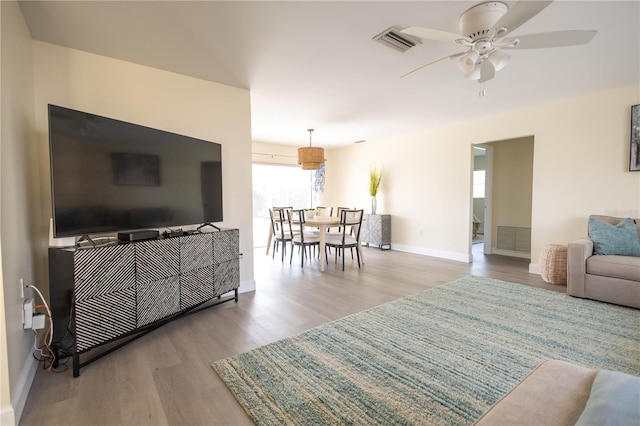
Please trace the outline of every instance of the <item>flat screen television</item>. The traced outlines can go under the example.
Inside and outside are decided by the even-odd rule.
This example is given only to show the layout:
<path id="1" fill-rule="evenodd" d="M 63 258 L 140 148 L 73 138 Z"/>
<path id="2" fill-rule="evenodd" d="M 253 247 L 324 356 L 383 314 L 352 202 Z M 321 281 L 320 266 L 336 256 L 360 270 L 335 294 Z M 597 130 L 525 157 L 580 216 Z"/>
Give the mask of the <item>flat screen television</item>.
<path id="1" fill-rule="evenodd" d="M 79 236 L 154 228 L 166 228 L 223 221 L 221 144 L 172 133 L 54 105 L 49 105 L 49 129 L 53 231 L 55 237 Z"/>

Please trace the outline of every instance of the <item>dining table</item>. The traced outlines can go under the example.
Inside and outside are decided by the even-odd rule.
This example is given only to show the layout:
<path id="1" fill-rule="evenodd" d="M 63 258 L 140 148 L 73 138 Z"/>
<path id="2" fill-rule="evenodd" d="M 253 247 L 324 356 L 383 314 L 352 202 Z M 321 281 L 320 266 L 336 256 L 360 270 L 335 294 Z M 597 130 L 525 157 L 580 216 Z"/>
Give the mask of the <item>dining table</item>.
<path id="1" fill-rule="evenodd" d="M 326 236 L 329 228 L 340 226 L 340 218 L 332 216 L 313 216 L 305 219 L 305 227 L 319 228 L 319 243 L 320 265 L 320 270 L 325 271 L 326 257 L 325 249 L 326 243 Z M 358 249 L 360 256 L 361 263 L 364 264 L 364 257 L 360 241 L 358 239 Z"/>
<path id="2" fill-rule="evenodd" d="M 340 224 L 340 218 L 332 216 L 315 216 L 305 218 L 305 227 L 316 228 L 319 230 L 319 243 L 320 265 L 320 270 L 325 271 L 326 257 L 325 249 L 326 245 L 326 235 L 330 227 L 338 227 Z M 266 253 L 268 256 L 273 236 L 271 225 L 269 228 L 268 240 L 266 249 Z M 358 240 L 358 250 L 360 254 L 360 258 L 361 264 L 364 264 L 364 256 L 360 240 Z"/>

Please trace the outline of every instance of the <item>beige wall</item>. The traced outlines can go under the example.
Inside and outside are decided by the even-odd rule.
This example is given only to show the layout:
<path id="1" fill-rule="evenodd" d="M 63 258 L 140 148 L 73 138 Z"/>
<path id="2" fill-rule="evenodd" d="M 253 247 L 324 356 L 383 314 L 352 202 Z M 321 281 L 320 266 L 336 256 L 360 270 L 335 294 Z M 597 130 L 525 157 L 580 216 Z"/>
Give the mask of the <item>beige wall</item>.
<path id="1" fill-rule="evenodd" d="M 260 142 L 252 142 L 252 160 L 254 163 L 278 165 L 287 165 L 299 167 L 297 161 L 297 147 L 292 146 L 275 144 Z"/>
<path id="2" fill-rule="evenodd" d="M 13 409 L 19 415 L 16 398 L 26 398 L 31 381 L 29 366 L 35 366 L 30 355 L 33 343 L 33 333 L 21 330 L 21 299 L 18 294 L 19 277 L 36 284 L 48 295 L 47 249 L 51 206 L 50 195 L 47 104 L 51 103 L 215 142 L 222 144 L 224 203 L 224 227 L 240 228 L 240 250 L 244 255 L 240 265 L 241 292 L 255 289 L 253 269 L 251 197 L 251 145 L 250 96 L 248 91 L 49 44 L 31 40 L 16 3 L 2 1 L 2 148 L 1 242 L 4 313 L 6 340 L 0 333 L 1 350 L 8 353 L 8 363 L 2 352 L 1 381 L 2 424 L 12 421 Z"/>
<path id="3" fill-rule="evenodd" d="M 10 423 L 15 408 L 18 416 L 29 388 L 31 333 L 21 330 L 19 289 L 17 283 L 20 277 L 47 288 L 46 250 L 50 207 L 46 103 L 53 103 L 221 143 L 223 147 L 225 204 L 225 226 L 241 228 L 241 278 L 243 285 L 253 283 L 253 255 L 251 239 L 251 171 L 250 96 L 246 91 L 31 40 L 16 2 L 2 0 L 0 8 L 2 23 L 1 96 L 0 243 L 2 291 L 0 298 L 0 411 L 0 424 Z M 368 175 L 371 166 L 383 166 L 384 174 L 378 197 L 378 213 L 393 214 L 393 248 L 464 261 L 468 261 L 471 229 L 471 145 L 532 135 L 535 139 L 532 215 L 532 264 L 536 262 L 544 243 L 564 243 L 584 235 L 587 215 L 593 213 L 640 217 L 640 172 L 628 173 L 630 105 L 640 103 L 640 85 L 585 97 L 516 111 L 492 117 L 327 151 L 326 182 L 323 204 L 358 206 L 369 210 Z"/>
<path id="4" fill-rule="evenodd" d="M 531 228 L 534 143 L 534 137 L 528 137 L 495 142 L 487 144 L 492 150 L 493 163 L 492 172 L 491 208 L 492 216 L 491 226 L 493 251 L 494 253 L 497 241 L 497 226 L 524 227 Z"/>
<path id="5" fill-rule="evenodd" d="M 470 242 L 472 145 L 533 135 L 535 142 L 533 169 L 531 220 L 532 232 L 532 269 L 535 273 L 541 248 L 547 243 L 566 243 L 585 234 L 587 216 L 593 213 L 637 217 L 640 213 L 640 173 L 628 172 L 630 106 L 640 103 L 640 86 L 635 86 L 560 102 L 532 107 L 482 119 L 366 143 L 329 151 L 327 167 L 324 205 L 355 204 L 370 210 L 367 188 L 369 166 L 379 164 L 385 172 L 378 198 L 378 212 L 392 214 L 392 244 L 395 249 L 466 261 L 470 258 Z"/>
<path id="6" fill-rule="evenodd" d="M 1 84 L 0 205 L 0 250 L 2 255 L 0 305 L 0 424 L 11 424 L 19 419 L 36 369 L 36 364 L 31 355 L 33 347 L 33 331 L 22 329 L 22 298 L 20 294 L 19 279 L 24 278 L 27 283 L 34 283 L 37 254 L 33 248 L 36 238 L 32 218 L 34 212 L 38 209 L 37 200 L 39 172 L 36 159 L 34 125 L 33 71 L 31 52 L 31 39 L 17 3 L 13 1 L 1 1 L 0 5 L 1 25 Z M 25 296 L 33 297 L 32 291 L 26 291 Z"/>
<path id="7" fill-rule="evenodd" d="M 246 287 L 254 286 L 253 273 L 251 194 L 251 168 L 250 97 L 248 91 L 75 50 L 34 40 L 35 98 L 36 123 L 40 164 L 42 214 L 38 221 L 45 230 L 48 226 L 51 206 L 50 195 L 47 119 L 47 104 L 54 104 L 218 143 L 222 144 L 224 220 L 221 226 L 240 228 L 240 249 L 244 256 L 240 266 L 241 282 Z M 43 271 L 42 281 L 46 281 L 46 271 Z"/>

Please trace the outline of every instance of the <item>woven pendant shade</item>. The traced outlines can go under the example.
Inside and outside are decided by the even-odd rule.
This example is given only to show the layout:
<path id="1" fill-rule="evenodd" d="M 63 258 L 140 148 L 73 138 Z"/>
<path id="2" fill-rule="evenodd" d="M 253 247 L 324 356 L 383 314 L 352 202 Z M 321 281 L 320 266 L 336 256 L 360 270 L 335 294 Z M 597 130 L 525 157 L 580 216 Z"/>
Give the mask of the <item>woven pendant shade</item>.
<path id="1" fill-rule="evenodd" d="M 324 148 L 318 147 L 302 147 L 298 149 L 298 162 L 302 167 L 303 170 L 315 170 L 319 169 L 324 162 Z"/>
<path id="2" fill-rule="evenodd" d="M 300 164 L 303 170 L 315 170 L 319 169 L 324 162 L 324 148 L 311 146 L 311 135 L 314 129 L 308 129 L 309 133 L 309 147 L 302 147 L 298 148 L 298 164 Z"/>

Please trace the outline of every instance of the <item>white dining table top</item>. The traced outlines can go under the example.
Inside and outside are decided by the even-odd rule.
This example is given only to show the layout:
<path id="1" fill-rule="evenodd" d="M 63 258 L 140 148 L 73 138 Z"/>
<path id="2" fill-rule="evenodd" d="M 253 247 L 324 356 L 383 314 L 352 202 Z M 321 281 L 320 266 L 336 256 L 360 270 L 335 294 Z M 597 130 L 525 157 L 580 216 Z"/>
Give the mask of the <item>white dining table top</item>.
<path id="1" fill-rule="evenodd" d="M 328 216 L 316 216 L 312 218 L 305 218 L 305 225 L 313 226 L 322 225 L 336 225 L 340 223 L 340 219 L 338 217 Z"/>

